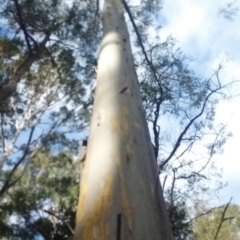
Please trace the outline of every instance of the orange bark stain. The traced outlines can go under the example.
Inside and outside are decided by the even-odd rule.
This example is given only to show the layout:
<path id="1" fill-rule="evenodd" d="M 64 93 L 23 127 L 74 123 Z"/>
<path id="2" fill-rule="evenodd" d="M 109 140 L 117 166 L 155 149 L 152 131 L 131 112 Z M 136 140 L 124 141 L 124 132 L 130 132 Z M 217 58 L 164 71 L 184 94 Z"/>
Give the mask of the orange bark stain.
<path id="1" fill-rule="evenodd" d="M 82 229 L 82 240 L 104 240 L 108 239 L 109 235 L 109 228 L 107 223 L 107 219 L 112 204 L 113 184 L 113 177 L 111 173 L 110 173 L 102 183 L 99 190 L 97 197 L 92 205 L 91 209 L 86 211 L 86 195 L 88 188 L 87 183 L 81 184 L 81 191 L 82 191 L 79 204 L 80 205 L 79 209 L 79 213 L 77 217 L 77 222 L 78 220 Z"/>
<path id="2" fill-rule="evenodd" d="M 129 130 L 129 126 L 127 117 L 129 113 L 129 111 L 128 107 L 124 106 L 123 105 L 120 109 L 119 113 L 115 116 L 110 119 L 110 126 L 112 130 L 116 130 L 118 133 L 123 134 L 127 134 Z"/>
<path id="3" fill-rule="evenodd" d="M 99 83 L 96 88 L 96 92 L 97 94 L 101 94 L 102 92 L 103 88 Z"/>
<path id="4" fill-rule="evenodd" d="M 121 184 L 121 205 L 125 218 L 126 216 L 128 226 L 128 230 L 132 231 L 133 227 L 133 212 L 130 202 L 128 198 L 126 189 L 125 188 L 124 184 Z"/>
<path id="5" fill-rule="evenodd" d="M 86 179 L 86 178 L 83 177 L 81 181 L 80 187 L 81 191 L 80 192 L 80 196 L 78 204 L 77 219 L 77 221 L 81 221 L 84 217 L 85 215 L 85 210 L 86 198 L 88 191 L 88 183 Z"/>
<path id="6" fill-rule="evenodd" d="M 117 164 L 119 168 L 120 181 L 121 187 L 120 186 L 121 191 L 120 195 L 121 207 L 124 215 L 127 220 L 128 228 L 131 232 L 133 228 L 133 212 L 130 201 L 129 201 L 127 192 L 126 187 L 125 179 L 124 177 L 122 165 L 121 158 L 120 156 L 117 156 L 116 161 L 117 159 Z"/>

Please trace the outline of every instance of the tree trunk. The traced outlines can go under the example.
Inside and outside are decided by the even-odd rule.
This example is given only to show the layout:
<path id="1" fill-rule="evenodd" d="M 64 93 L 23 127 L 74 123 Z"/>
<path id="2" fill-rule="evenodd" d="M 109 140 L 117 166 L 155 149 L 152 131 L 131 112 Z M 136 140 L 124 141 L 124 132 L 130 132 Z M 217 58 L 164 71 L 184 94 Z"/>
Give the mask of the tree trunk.
<path id="1" fill-rule="evenodd" d="M 103 19 L 104 36 L 101 45 L 98 67 L 97 86 L 95 93 L 95 98 L 86 158 L 84 162 L 84 167 L 80 185 L 80 195 L 77 212 L 75 235 L 75 240 L 129 240 L 168 240 L 173 239 L 157 171 L 156 162 L 153 151 L 140 95 L 140 91 L 134 66 L 127 27 L 124 19 L 122 5 L 120 0 L 105 0 Z"/>

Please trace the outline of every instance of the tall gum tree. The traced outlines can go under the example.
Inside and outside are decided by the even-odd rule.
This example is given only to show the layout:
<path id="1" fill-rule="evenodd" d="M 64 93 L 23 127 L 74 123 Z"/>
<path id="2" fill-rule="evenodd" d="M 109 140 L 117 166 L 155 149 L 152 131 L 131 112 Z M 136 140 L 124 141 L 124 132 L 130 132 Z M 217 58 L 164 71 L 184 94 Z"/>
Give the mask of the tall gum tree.
<path id="1" fill-rule="evenodd" d="M 172 240 L 172 234 L 157 171 L 157 167 L 143 108 L 137 77 L 134 66 L 128 31 L 124 18 L 121 0 L 105 0 L 103 12 L 103 37 L 98 64 L 97 82 L 90 133 L 86 158 L 83 162 L 84 166 L 80 186 L 80 194 L 77 212 L 75 235 L 74 240 L 110 239 L 153 240 Z"/>

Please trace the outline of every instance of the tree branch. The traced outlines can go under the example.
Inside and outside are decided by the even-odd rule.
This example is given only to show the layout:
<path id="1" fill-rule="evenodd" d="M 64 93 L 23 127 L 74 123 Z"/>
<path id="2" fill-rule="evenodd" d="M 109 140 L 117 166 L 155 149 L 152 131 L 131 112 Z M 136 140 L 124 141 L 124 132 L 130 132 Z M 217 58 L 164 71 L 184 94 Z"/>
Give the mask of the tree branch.
<path id="1" fill-rule="evenodd" d="M 20 176 L 16 179 L 14 181 L 10 182 L 12 177 L 20 164 L 24 161 L 26 157 L 29 152 L 29 148 L 32 138 L 35 128 L 35 126 L 33 126 L 29 135 L 28 141 L 23 154 L 22 156 L 14 166 L 9 175 L 3 186 L 0 191 L 0 197 L 2 197 L 7 190 L 17 182 L 19 181 L 19 179 L 23 176 Z"/>
<path id="2" fill-rule="evenodd" d="M 33 54 L 29 55 L 30 54 L 25 54 L 24 58 L 23 56 L 23 61 L 21 62 L 13 73 L 9 78 L 6 84 L 0 85 L 0 103 L 4 101 L 13 94 L 16 90 L 17 85 L 26 72 L 29 71 L 29 70 L 33 63 L 39 59 L 48 40 L 49 40 L 50 34 L 48 36 L 47 34 L 40 44 L 38 48 Z"/>
<path id="3" fill-rule="evenodd" d="M 201 109 L 199 113 L 193 118 L 191 119 L 179 136 L 173 149 L 169 156 L 168 156 L 166 160 L 165 160 L 160 164 L 160 168 L 162 168 L 169 162 L 180 146 L 184 136 L 187 132 L 188 130 L 197 119 L 202 116 L 202 115 L 204 111 L 208 101 L 213 94 L 218 92 L 220 90 L 228 86 L 228 85 L 234 83 L 232 82 L 230 83 L 219 87 L 214 90 L 210 90 L 210 92 L 206 97 L 203 104 Z"/>
<path id="4" fill-rule="evenodd" d="M 159 140 L 160 128 L 157 123 L 159 116 L 160 110 L 160 106 L 162 102 L 161 99 L 161 97 L 159 97 L 156 102 L 156 109 L 154 113 L 153 127 L 154 139 L 154 153 L 157 161 L 159 150 Z"/>
<path id="5" fill-rule="evenodd" d="M 217 209 L 219 209 L 225 206 L 225 204 L 217 207 L 212 208 L 209 210 L 203 213 L 202 213 L 188 221 L 188 222 L 181 224 L 180 227 L 187 225 L 188 225 L 194 221 L 199 218 L 207 215 Z"/>
<path id="6" fill-rule="evenodd" d="M 68 228 L 73 235 L 74 233 L 74 231 L 70 224 L 64 220 L 60 217 L 58 216 L 54 213 L 48 210 L 42 210 L 45 212 L 52 216 L 53 216 L 64 223 Z"/>
<path id="7" fill-rule="evenodd" d="M 3 128 L 4 122 L 4 115 L 1 111 L 1 128 L 2 142 L 2 150 L 3 148 L 2 152 L 4 155 L 5 151 L 5 140 L 4 127 Z"/>
<path id="8" fill-rule="evenodd" d="M 232 198 L 232 196 L 229 201 L 224 208 L 223 213 L 222 211 L 220 222 L 217 229 L 215 236 L 214 235 L 214 240 L 217 240 L 219 232 L 220 232 L 222 225 L 224 222 L 225 221 L 233 218 L 234 217 L 230 218 L 225 218 L 226 212 L 231 202 Z"/>
<path id="9" fill-rule="evenodd" d="M 122 2 L 126 11 L 127 12 L 134 29 L 137 36 L 138 41 L 141 48 L 146 61 L 148 65 L 152 71 L 155 81 L 157 82 L 160 89 L 161 97 L 163 101 L 163 90 L 158 78 L 156 74 L 156 71 L 154 66 L 150 60 L 149 59 L 144 46 L 142 41 L 141 36 L 139 32 L 133 17 L 131 12 L 125 0 L 122 0 Z"/>
<path id="10" fill-rule="evenodd" d="M 32 50 L 31 45 L 29 41 L 29 35 L 27 31 L 24 23 L 22 17 L 21 10 L 21 6 L 19 4 L 18 0 L 13 0 L 15 4 L 17 14 L 19 22 L 20 27 L 22 30 L 24 34 L 25 38 L 28 48 L 30 54 L 32 54 Z"/>

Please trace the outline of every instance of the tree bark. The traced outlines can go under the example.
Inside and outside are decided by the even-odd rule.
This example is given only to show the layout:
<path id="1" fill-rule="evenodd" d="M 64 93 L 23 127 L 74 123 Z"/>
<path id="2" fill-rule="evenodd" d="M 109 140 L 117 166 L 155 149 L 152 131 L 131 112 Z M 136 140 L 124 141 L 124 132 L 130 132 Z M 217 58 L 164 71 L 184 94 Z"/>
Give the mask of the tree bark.
<path id="1" fill-rule="evenodd" d="M 80 186 L 80 193 L 76 219 L 75 240 L 103 240 L 107 239 L 126 240 L 172 240 L 172 233 L 159 180 L 155 158 L 146 121 L 132 55 L 129 36 L 123 13 L 122 5 L 120 0 L 105 0 L 103 15 L 103 24 L 104 34 L 101 46 L 98 64 L 97 81 L 89 141 Z"/>

